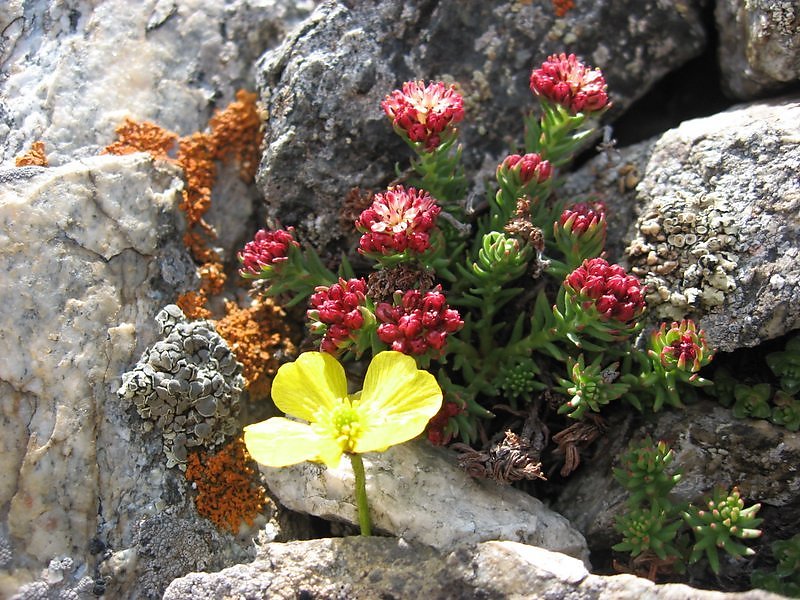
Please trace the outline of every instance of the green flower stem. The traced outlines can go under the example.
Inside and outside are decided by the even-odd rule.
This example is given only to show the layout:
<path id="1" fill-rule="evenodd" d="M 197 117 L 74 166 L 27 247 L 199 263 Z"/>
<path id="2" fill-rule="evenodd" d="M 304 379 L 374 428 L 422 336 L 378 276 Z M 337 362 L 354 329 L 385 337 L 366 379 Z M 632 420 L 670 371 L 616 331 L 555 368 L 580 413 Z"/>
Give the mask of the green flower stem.
<path id="1" fill-rule="evenodd" d="M 355 477 L 355 493 L 358 510 L 359 523 L 362 536 L 371 536 L 371 524 L 366 489 L 366 480 L 364 467 L 362 459 L 359 454 L 349 454 L 349 456 Z"/>

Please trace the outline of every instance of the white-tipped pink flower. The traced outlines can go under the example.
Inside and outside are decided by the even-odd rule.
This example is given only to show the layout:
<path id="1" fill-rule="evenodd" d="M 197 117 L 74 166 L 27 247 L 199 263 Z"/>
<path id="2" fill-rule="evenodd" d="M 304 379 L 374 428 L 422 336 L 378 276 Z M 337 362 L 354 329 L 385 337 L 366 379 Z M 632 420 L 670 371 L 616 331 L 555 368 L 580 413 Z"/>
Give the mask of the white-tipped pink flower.
<path id="1" fill-rule="evenodd" d="M 610 106 L 605 79 L 599 69 L 591 69 L 578 60 L 574 54 L 567 55 L 563 53 L 550 55 L 539 69 L 533 71 L 530 78 L 530 88 L 534 94 L 554 104 L 560 105 L 567 109 L 571 114 L 600 112 Z"/>
<path id="2" fill-rule="evenodd" d="M 463 99 L 453 85 L 448 86 L 440 82 L 433 82 L 425 86 L 423 81 L 411 81 L 403 84 L 402 90 L 394 90 L 380 105 L 392 122 L 395 128 L 406 135 L 410 141 L 424 144 L 425 150 L 432 151 L 454 134 L 453 125 L 464 118 Z"/>

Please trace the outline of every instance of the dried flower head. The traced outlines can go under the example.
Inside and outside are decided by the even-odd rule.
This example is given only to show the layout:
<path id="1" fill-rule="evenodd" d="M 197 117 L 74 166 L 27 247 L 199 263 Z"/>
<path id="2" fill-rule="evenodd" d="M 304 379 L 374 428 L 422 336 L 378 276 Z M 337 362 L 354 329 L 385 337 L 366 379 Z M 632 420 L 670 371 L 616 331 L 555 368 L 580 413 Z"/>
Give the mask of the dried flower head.
<path id="1" fill-rule="evenodd" d="M 439 354 L 443 350 L 448 335 L 457 331 L 463 326 L 463 322 L 457 310 L 449 308 L 439 286 L 423 294 L 418 290 L 411 290 L 404 292 L 396 292 L 392 304 L 386 302 L 378 304 L 375 313 L 379 323 L 377 332 L 380 339 L 394 350 L 413 355 L 422 355 L 431 350 Z"/>
<path id="2" fill-rule="evenodd" d="M 290 227 L 285 230 L 259 230 L 255 235 L 253 240 L 247 243 L 238 257 L 243 266 L 239 273 L 245 278 L 254 278 L 271 275 L 280 264 L 287 261 L 291 247 L 300 247 L 293 235 L 294 229 Z"/>
<path id="3" fill-rule="evenodd" d="M 320 347 L 321 351 L 336 354 L 346 349 L 357 342 L 357 333 L 366 322 L 362 310 L 365 304 L 367 283 L 363 278 L 346 280 L 340 278 L 338 282 L 330 286 L 318 286 L 310 298 L 311 309 L 306 312 L 312 323 L 311 328 L 312 333 L 321 333 L 323 337 Z"/>
<path id="4" fill-rule="evenodd" d="M 376 194 L 370 207 L 362 212 L 355 225 L 362 234 L 359 251 L 364 254 L 378 259 L 382 256 L 421 254 L 430 247 L 430 232 L 434 227 L 441 209 L 427 192 L 410 187 L 395 186 L 382 193 Z"/>
<path id="5" fill-rule="evenodd" d="M 622 266 L 615 264 L 609 264 L 604 258 L 595 258 L 586 260 L 566 278 L 564 284 L 567 289 L 584 300 L 584 308 L 594 305 L 602 319 L 612 319 L 624 323 L 628 323 L 638 318 L 644 312 L 645 306 L 644 292 L 646 287 L 635 276 L 628 274 Z"/>
<path id="6" fill-rule="evenodd" d="M 534 94 L 547 101 L 562 106 L 572 114 L 582 113 L 593 113 L 605 110 L 610 106 L 608 98 L 606 81 L 599 69 L 591 69 L 578 60 L 574 54 L 567 55 L 563 53 L 550 55 L 539 69 L 533 71 L 530 78 L 530 88 Z"/>
<path id="7" fill-rule="evenodd" d="M 412 142 L 423 144 L 426 151 L 433 151 L 442 143 L 453 137 L 455 133 L 453 126 L 464 118 L 463 99 L 453 85 L 448 86 L 440 82 L 433 82 L 425 86 L 423 81 L 411 81 L 403 84 L 402 90 L 395 90 L 384 99 L 381 106 L 397 131 L 408 138 Z"/>

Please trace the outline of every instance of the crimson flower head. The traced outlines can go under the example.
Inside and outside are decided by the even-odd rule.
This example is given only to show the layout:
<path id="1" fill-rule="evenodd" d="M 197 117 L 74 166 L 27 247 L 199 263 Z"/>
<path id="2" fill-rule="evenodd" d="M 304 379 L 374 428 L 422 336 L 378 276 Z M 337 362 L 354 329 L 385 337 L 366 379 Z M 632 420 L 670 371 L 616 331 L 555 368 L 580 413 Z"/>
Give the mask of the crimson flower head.
<path id="1" fill-rule="evenodd" d="M 376 194 L 370 207 L 363 211 L 355 223 L 356 228 L 362 233 L 359 250 L 363 254 L 377 258 L 385 256 L 402 254 L 406 252 L 421 254 L 430 247 L 429 232 L 436 225 L 436 221 L 441 209 L 426 191 L 396 185 L 383 193 Z"/>
<path id="2" fill-rule="evenodd" d="M 453 125 L 464 118 L 463 99 L 453 85 L 448 86 L 440 82 L 433 82 L 425 86 L 423 81 L 411 81 L 403 84 L 402 90 L 395 90 L 382 101 L 381 106 L 397 130 L 408 137 L 410 141 L 424 144 L 425 151 L 434 151 L 441 143 L 454 135 Z"/>
<path id="3" fill-rule="evenodd" d="M 312 323 L 311 328 L 312 332 L 325 332 L 320 347 L 321 351 L 336 354 L 345 349 L 357 341 L 358 331 L 363 327 L 365 320 L 361 307 L 365 306 L 366 294 L 366 282 L 363 278 L 346 280 L 339 278 L 338 282 L 330 286 L 318 286 L 310 297 L 310 304 L 312 308 L 307 311 L 307 315 Z"/>
<path id="4" fill-rule="evenodd" d="M 464 411 L 456 402 L 447 401 L 443 403 L 441 408 L 437 414 L 431 418 L 427 428 L 427 436 L 430 442 L 438 447 L 449 443 L 452 437 L 451 433 L 446 432 L 447 426 L 451 418 Z"/>
<path id="5" fill-rule="evenodd" d="M 446 343 L 447 335 L 458 331 L 464 324 L 457 310 L 449 308 L 440 286 L 423 294 L 418 289 L 395 293 L 393 303 L 383 302 L 376 307 L 375 314 L 379 323 L 377 333 L 381 341 L 389 345 L 391 349 L 411 355 L 422 355 L 430 350 L 440 354 Z"/>
<path id="6" fill-rule="evenodd" d="M 533 153 L 522 155 L 510 155 L 505 158 L 498 168 L 498 178 L 502 175 L 508 176 L 514 174 L 518 186 L 524 186 L 532 182 L 543 183 L 547 180 L 552 177 L 553 171 L 552 166 L 549 161 L 543 159 L 539 154 Z"/>
<path id="7" fill-rule="evenodd" d="M 662 365 L 668 370 L 677 369 L 694 373 L 710 362 L 713 355 L 706 341 L 704 331 L 697 329 L 695 323 L 690 319 L 685 319 L 680 322 L 673 322 L 668 330 L 666 323 L 662 323 L 660 330 L 653 333 L 651 340 L 651 349 L 660 359 Z"/>
<path id="8" fill-rule="evenodd" d="M 606 214 L 606 205 L 602 202 L 598 201 L 596 202 L 581 202 L 564 209 L 559 220 L 559 225 L 564 228 L 575 234 L 580 235 L 584 234 L 588 230 L 596 228 L 605 222 Z"/>
<path id="9" fill-rule="evenodd" d="M 599 69 L 591 69 L 578 60 L 574 54 L 561 53 L 549 56 L 539 69 L 533 71 L 530 78 L 530 88 L 534 94 L 554 104 L 560 105 L 567 109 L 571 114 L 600 112 L 610 107 L 605 79 Z"/>
<path id="10" fill-rule="evenodd" d="M 615 264 L 610 264 L 603 258 L 586 259 L 582 265 L 569 274 L 564 283 L 567 289 L 585 300 L 584 307 L 594 305 L 603 320 L 613 319 L 623 323 L 628 323 L 636 319 L 644 312 L 645 306 L 644 292 L 646 287 L 633 275 L 628 274 L 622 266 Z"/>
<path id="11" fill-rule="evenodd" d="M 255 235 L 253 240 L 247 243 L 242 251 L 238 254 L 238 258 L 242 265 L 240 273 L 243 277 L 251 278 L 269 276 L 273 273 L 274 269 L 287 260 L 291 247 L 299 247 L 299 243 L 293 237 L 294 230 L 291 226 L 285 230 L 259 230 Z"/>

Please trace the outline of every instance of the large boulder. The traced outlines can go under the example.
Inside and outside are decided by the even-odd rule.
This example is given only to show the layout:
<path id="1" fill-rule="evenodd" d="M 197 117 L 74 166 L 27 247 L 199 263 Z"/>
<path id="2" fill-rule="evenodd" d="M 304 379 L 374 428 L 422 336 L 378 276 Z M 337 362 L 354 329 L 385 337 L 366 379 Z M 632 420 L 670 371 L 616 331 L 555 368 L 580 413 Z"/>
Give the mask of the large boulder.
<path id="1" fill-rule="evenodd" d="M 257 181 L 267 201 L 269 214 L 286 225 L 296 225 L 319 248 L 350 232 L 341 223 L 338 208 L 351 188 L 378 190 L 394 176 L 394 162 L 404 162 L 409 152 L 392 130 L 379 103 L 405 80 L 436 79 L 457 82 L 465 97 L 467 116 L 462 130 L 468 167 L 477 167 L 487 152 L 497 156 L 522 140 L 522 116 L 535 106 L 528 84 L 531 71 L 553 52 L 571 51 L 605 72 L 617 111 L 621 112 L 665 74 L 700 53 L 706 40 L 696 2 L 682 3 L 682 11 L 661 2 L 619 3 L 608 0 L 579 3 L 561 19 L 548 2 L 434 0 L 349 2 L 326 0 L 280 47 L 267 53 L 260 62 L 258 76 L 261 97 L 269 116 L 266 126 L 265 151 Z"/>

